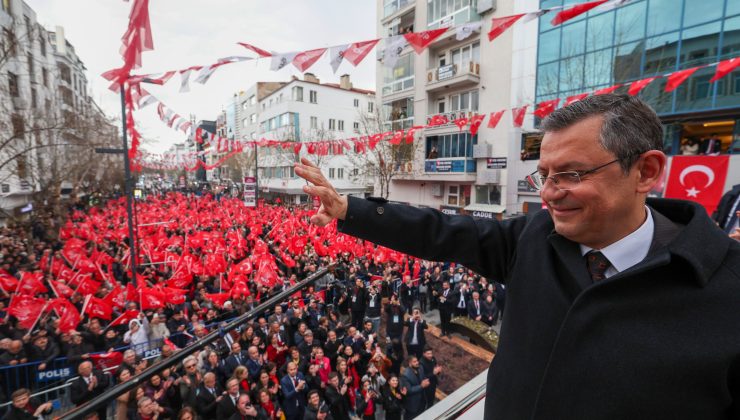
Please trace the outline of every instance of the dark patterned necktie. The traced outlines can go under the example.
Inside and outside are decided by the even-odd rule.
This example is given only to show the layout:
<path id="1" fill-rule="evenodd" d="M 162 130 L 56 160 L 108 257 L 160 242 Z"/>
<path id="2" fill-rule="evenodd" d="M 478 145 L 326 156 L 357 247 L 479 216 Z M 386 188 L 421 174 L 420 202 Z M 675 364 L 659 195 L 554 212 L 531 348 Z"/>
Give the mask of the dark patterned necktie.
<path id="1" fill-rule="evenodd" d="M 609 261 L 601 252 L 597 251 L 591 251 L 586 254 L 587 265 L 589 273 L 591 277 L 594 282 L 606 279 L 605 273 L 611 265 Z"/>

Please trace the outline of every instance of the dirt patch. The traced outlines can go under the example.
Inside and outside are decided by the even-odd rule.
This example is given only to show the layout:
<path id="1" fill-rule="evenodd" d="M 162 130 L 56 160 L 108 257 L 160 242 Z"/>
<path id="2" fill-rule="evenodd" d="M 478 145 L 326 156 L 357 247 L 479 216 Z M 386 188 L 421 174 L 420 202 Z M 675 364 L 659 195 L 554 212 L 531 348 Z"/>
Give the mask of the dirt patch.
<path id="1" fill-rule="evenodd" d="M 457 346 L 439 339 L 431 334 L 427 334 L 427 343 L 433 348 L 435 356 L 440 364 L 444 367 L 440 377 L 438 388 L 446 394 L 450 394 L 489 367 L 489 362 L 474 356 Z"/>

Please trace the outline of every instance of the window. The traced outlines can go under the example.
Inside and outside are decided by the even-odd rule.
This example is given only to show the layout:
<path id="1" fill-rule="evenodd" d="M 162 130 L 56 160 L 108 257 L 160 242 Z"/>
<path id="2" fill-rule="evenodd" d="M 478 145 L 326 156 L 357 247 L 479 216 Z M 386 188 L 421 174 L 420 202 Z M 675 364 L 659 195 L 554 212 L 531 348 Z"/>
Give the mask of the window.
<path id="1" fill-rule="evenodd" d="M 256 97 L 255 95 L 251 95 L 248 100 L 249 105 L 255 105 L 256 103 Z"/>
<path id="2" fill-rule="evenodd" d="M 31 40 L 33 36 L 33 29 L 30 18 L 29 17 L 24 15 L 24 21 L 26 29 L 26 35 L 29 40 Z"/>
<path id="3" fill-rule="evenodd" d="M 69 84 L 72 84 L 72 80 L 70 68 L 66 65 L 62 63 L 59 63 L 59 71 L 60 77 L 61 79 Z"/>
<path id="4" fill-rule="evenodd" d="M 336 120 L 334 119 L 329 119 L 329 125 L 328 123 L 329 129 L 330 130 L 336 130 Z"/>
<path id="5" fill-rule="evenodd" d="M 299 86 L 296 86 L 292 88 L 292 99 L 295 101 L 303 101 L 303 87 Z"/>
<path id="6" fill-rule="evenodd" d="M 398 58 L 398 60 L 393 68 L 385 67 L 383 69 L 383 89 L 382 93 L 385 95 L 410 89 L 414 87 L 414 62 L 415 54 L 407 54 Z"/>
<path id="7" fill-rule="evenodd" d="M 373 113 L 374 111 L 374 103 L 372 102 L 368 102 L 368 113 Z"/>
<path id="8" fill-rule="evenodd" d="M 10 94 L 14 97 L 18 97 L 19 95 L 18 76 L 12 72 L 8 72 L 8 76 L 9 90 Z"/>
<path id="9" fill-rule="evenodd" d="M 310 103 L 312 103 L 316 104 L 317 102 L 317 91 L 312 90 L 309 92 L 310 98 Z"/>
<path id="10" fill-rule="evenodd" d="M 335 179 L 335 168 L 330 168 L 329 171 L 329 178 L 331 179 Z"/>
<path id="11" fill-rule="evenodd" d="M 257 122 L 257 115 L 256 113 L 252 113 L 250 116 L 250 123 L 252 124 L 256 124 Z"/>
<path id="12" fill-rule="evenodd" d="M 426 144 L 426 153 L 427 159 L 450 158 L 473 158 L 473 146 L 477 144 L 478 136 L 472 136 L 468 133 L 463 132 L 445 135 L 433 136 L 428 136 Z"/>
<path id="13" fill-rule="evenodd" d="M 25 155 L 21 155 L 17 157 L 16 158 L 17 170 L 17 174 L 18 178 L 22 179 L 26 179 L 28 177 L 28 173 L 26 156 Z"/>
<path id="14" fill-rule="evenodd" d="M 476 204 L 490 204 L 501 205 L 501 185 L 484 185 L 475 187 L 476 195 Z"/>
<path id="15" fill-rule="evenodd" d="M 359 107 L 359 99 L 354 99 L 353 102 L 354 107 L 357 108 Z"/>
<path id="16" fill-rule="evenodd" d="M 428 6 L 427 21 L 429 29 L 459 25 L 469 22 L 473 16 L 478 16 L 471 6 L 471 0 L 428 0 Z"/>
<path id="17" fill-rule="evenodd" d="M 318 118 L 314 116 L 311 116 L 310 119 L 310 128 L 313 129 L 317 129 L 318 127 Z"/>
<path id="18" fill-rule="evenodd" d="M 460 94 L 452 95 L 450 98 L 450 110 L 453 111 L 463 110 L 468 111 L 477 111 L 478 109 L 479 95 L 477 89 L 476 91 L 466 92 Z"/>
<path id="19" fill-rule="evenodd" d="M 265 110 L 266 108 L 266 103 L 263 102 L 262 105 L 262 110 Z"/>
<path id="20" fill-rule="evenodd" d="M 17 52 L 16 45 L 16 39 L 15 35 L 13 31 L 7 28 L 3 28 L 4 35 L 5 41 L 7 45 L 7 51 L 10 56 L 15 56 Z"/>
<path id="21" fill-rule="evenodd" d="M 245 128 L 249 126 L 250 124 L 249 120 L 248 118 L 244 118 L 242 121 L 242 126 Z"/>
<path id="22" fill-rule="evenodd" d="M 10 14 L 11 10 L 10 8 L 11 2 L 11 0 L 2 0 L 2 8 L 6 13 Z"/>
<path id="23" fill-rule="evenodd" d="M 28 64 L 29 77 L 32 83 L 35 82 L 35 71 L 34 58 L 32 54 L 28 54 L 27 56 Z"/>
<path id="24" fill-rule="evenodd" d="M 11 121 L 13 129 L 13 133 L 14 137 L 22 138 L 24 133 L 24 120 L 22 116 L 18 114 L 14 114 L 11 118 Z"/>
<path id="25" fill-rule="evenodd" d="M 338 168 L 337 171 L 337 178 L 340 179 L 344 179 L 344 169 L 342 168 Z"/>
<path id="26" fill-rule="evenodd" d="M 46 48 L 46 40 L 44 34 L 45 30 L 41 27 L 39 37 L 40 51 L 42 56 L 46 58 L 47 53 Z"/>
<path id="27" fill-rule="evenodd" d="M 359 169 L 357 168 L 353 168 L 351 172 L 352 176 L 355 177 L 359 176 Z"/>
<path id="28" fill-rule="evenodd" d="M 340 131 L 344 131 L 344 122 L 343 120 L 339 120 L 338 123 L 338 128 L 336 128 Z"/>
<path id="29" fill-rule="evenodd" d="M 480 46 L 479 42 L 475 42 L 475 43 L 451 50 L 452 64 L 457 65 L 457 73 L 468 71 L 471 62 L 475 63 L 479 63 Z"/>
<path id="30" fill-rule="evenodd" d="M 359 133 L 360 131 L 360 123 L 358 122 L 354 122 L 353 125 L 353 130 L 355 133 Z"/>
<path id="31" fill-rule="evenodd" d="M 35 88 L 32 88 L 31 91 L 31 105 L 34 110 L 37 106 L 37 92 Z"/>
<path id="32" fill-rule="evenodd" d="M 42 69 L 42 83 L 45 87 L 49 87 L 48 82 L 48 71 L 44 66 Z"/>
<path id="33" fill-rule="evenodd" d="M 448 205 L 457 206 L 459 205 L 459 186 L 455 185 L 450 185 L 448 188 L 448 198 L 447 203 Z"/>

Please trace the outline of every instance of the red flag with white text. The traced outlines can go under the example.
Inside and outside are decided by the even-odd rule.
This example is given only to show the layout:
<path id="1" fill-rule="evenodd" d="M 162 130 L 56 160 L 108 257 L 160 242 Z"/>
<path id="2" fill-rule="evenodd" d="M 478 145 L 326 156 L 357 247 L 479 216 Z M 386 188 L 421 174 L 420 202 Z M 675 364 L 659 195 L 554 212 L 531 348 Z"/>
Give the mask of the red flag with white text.
<path id="1" fill-rule="evenodd" d="M 677 156 L 673 157 L 664 197 L 695 201 L 705 207 L 709 215 L 715 210 L 722 195 L 729 166 L 729 156 L 724 154 L 719 156 Z"/>

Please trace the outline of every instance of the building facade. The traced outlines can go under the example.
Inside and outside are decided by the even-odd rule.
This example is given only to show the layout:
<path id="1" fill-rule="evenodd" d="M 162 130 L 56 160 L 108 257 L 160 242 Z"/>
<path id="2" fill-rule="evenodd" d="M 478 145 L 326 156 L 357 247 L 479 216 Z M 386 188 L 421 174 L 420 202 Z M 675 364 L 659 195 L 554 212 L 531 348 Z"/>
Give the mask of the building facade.
<path id="1" fill-rule="evenodd" d="M 309 155 L 305 144 L 316 141 L 348 139 L 359 136 L 361 121 L 371 114 L 375 106 L 375 92 L 353 87 L 348 75 L 342 76 L 339 84 L 321 82 L 312 73 L 305 73 L 303 79 L 294 78 L 258 101 L 259 109 L 258 117 L 259 129 L 257 135 L 258 140 L 264 139 L 304 143 L 297 155 L 292 148 L 258 147 L 258 185 L 260 197 L 298 204 L 308 202 L 308 197 L 301 189 L 306 183 L 294 174 L 293 165 L 300 156 L 307 156 L 319 165 L 326 176 L 341 194 L 364 196 L 368 189 L 366 177 L 362 176 L 344 152 L 336 154 L 333 148 L 327 156 Z"/>
<path id="2" fill-rule="evenodd" d="M 536 103 L 617 85 L 623 85 L 616 92 L 626 92 L 630 82 L 702 65 L 710 65 L 697 71 L 673 92 L 665 92 L 666 77 L 658 78 L 640 92 L 638 96 L 655 108 L 664 124 L 664 151 L 670 156 L 702 153 L 695 147 L 707 138 L 721 139 L 721 154 L 731 154 L 725 191 L 740 180 L 740 70 L 736 70 L 715 83 L 710 83 L 716 68 L 713 64 L 719 61 L 740 56 L 740 2 L 733 0 L 633 0 L 623 6 L 607 12 L 595 10 L 555 27 L 550 24 L 551 16 L 542 16 L 539 21 L 536 90 Z M 533 135 L 522 139 L 522 147 L 534 157 L 538 155 L 539 136 Z M 543 8 L 563 5 L 563 0 L 544 0 L 539 3 Z"/>
<path id="3" fill-rule="evenodd" d="M 534 47 L 530 38 L 507 31 L 491 43 L 486 35 L 491 25 L 491 18 L 513 14 L 527 7 L 522 2 L 506 1 L 445 0 L 391 1 L 378 1 L 378 36 L 384 37 L 447 27 L 451 28 L 418 55 L 407 45 L 393 67 L 386 65 L 380 49 L 377 77 L 383 119 L 387 129 L 406 129 L 415 125 L 427 125 L 437 114 L 446 117 L 449 123 L 424 130 L 408 170 L 395 176 L 390 187 L 388 199 L 418 206 L 436 208 L 451 214 L 465 213 L 482 218 L 497 218 L 521 212 L 523 202 L 518 201 L 518 195 L 508 193 L 516 190 L 516 179 L 508 174 L 519 161 L 518 129 L 514 128 L 510 118 L 504 118 L 493 130 L 482 125 L 476 135 L 471 134 L 469 128 L 459 129 L 452 121 L 458 118 L 508 109 L 512 101 L 526 95 L 523 85 L 533 84 L 535 64 L 533 60 L 523 60 Z M 481 26 L 465 39 L 458 41 L 455 26 L 481 21 Z"/>

